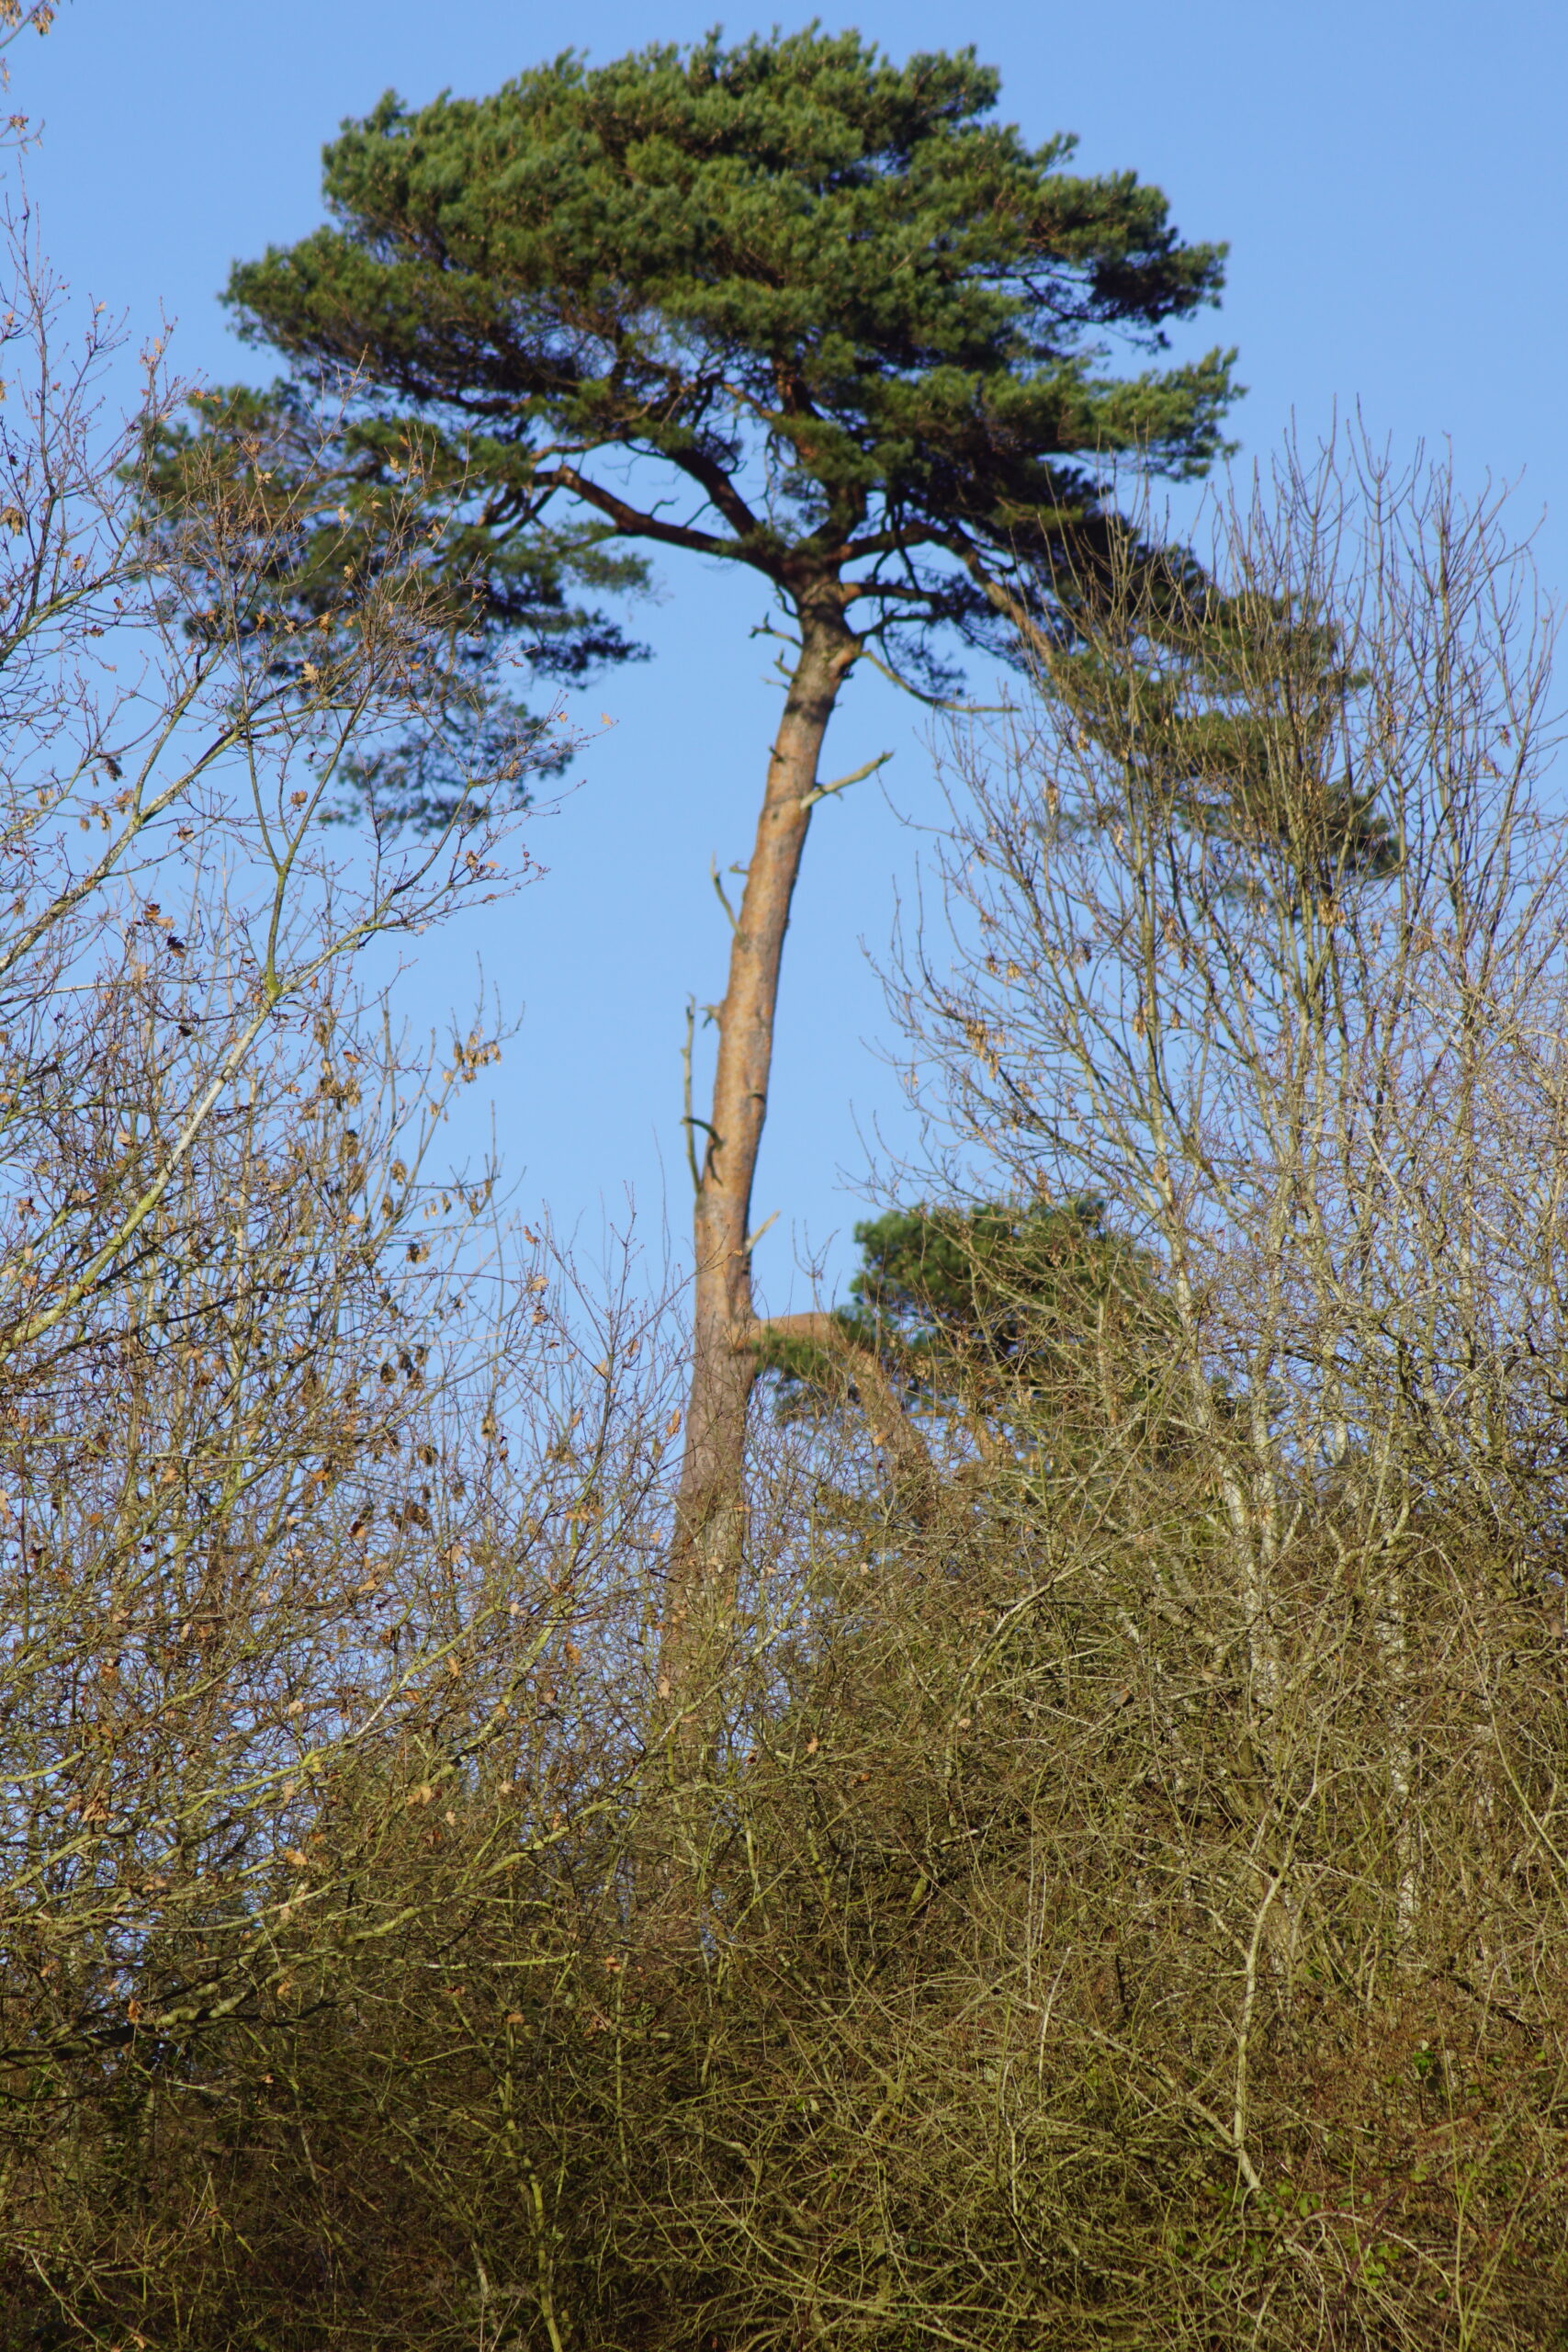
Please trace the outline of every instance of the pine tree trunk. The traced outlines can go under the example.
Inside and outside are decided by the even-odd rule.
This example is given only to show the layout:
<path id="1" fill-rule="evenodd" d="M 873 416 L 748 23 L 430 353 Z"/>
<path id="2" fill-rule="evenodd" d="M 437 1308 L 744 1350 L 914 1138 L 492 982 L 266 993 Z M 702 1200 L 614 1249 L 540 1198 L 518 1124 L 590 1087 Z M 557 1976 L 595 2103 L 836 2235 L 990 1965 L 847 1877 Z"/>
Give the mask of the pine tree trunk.
<path id="1" fill-rule="evenodd" d="M 732 944 L 727 991 L 717 1012 L 719 1038 L 710 1122 L 696 1196 L 693 1364 L 660 1678 L 663 1696 L 680 1694 L 691 1661 L 732 1595 L 744 1534 L 744 1446 L 749 1401 L 757 1377 L 758 1353 L 749 1247 L 753 1184 L 767 1105 L 783 948 L 817 785 L 821 748 L 840 685 L 857 656 L 858 643 L 835 612 L 803 616 L 800 649 L 772 752 L 767 785 Z"/>

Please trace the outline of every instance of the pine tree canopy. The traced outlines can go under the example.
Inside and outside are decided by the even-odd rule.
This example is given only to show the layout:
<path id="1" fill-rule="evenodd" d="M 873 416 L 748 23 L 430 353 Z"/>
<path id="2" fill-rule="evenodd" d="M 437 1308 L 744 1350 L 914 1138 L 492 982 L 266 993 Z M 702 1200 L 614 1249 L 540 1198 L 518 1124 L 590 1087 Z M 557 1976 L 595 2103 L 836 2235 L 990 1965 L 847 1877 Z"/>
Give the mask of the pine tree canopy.
<path id="1" fill-rule="evenodd" d="M 892 1209 L 853 1228 L 862 1261 L 849 1285 L 850 1302 L 833 1318 L 848 1343 L 883 1359 L 886 1373 L 915 1400 L 928 1402 L 999 1385 L 1012 1391 L 1061 1383 L 1064 1367 L 1111 1329 L 1124 1348 L 1134 1331 L 1144 1349 L 1160 1340 L 1168 1315 L 1153 1262 L 1107 1220 L 1102 1203 L 1084 1198 L 1070 1202 L 946 1204 Z M 787 1407 L 795 1386 L 832 1383 L 833 1361 L 822 1344 L 793 1339 L 785 1332 L 770 1339 L 768 1368 L 781 1375 Z"/>
<path id="2" fill-rule="evenodd" d="M 478 101 L 445 96 L 414 110 L 390 94 L 325 151 L 331 226 L 234 271 L 229 294 L 249 338 L 279 348 L 300 372 L 354 371 L 346 473 L 367 490 L 417 435 L 427 473 L 450 483 L 453 531 L 481 563 L 502 616 L 520 544 L 548 527 L 558 568 L 571 557 L 567 516 L 587 564 L 606 537 L 679 548 L 761 571 L 795 614 L 829 613 L 916 680 L 938 681 L 926 643 L 934 622 L 996 647 L 1008 636 L 991 591 L 1020 566 L 1043 579 L 1114 523 L 1097 497 L 1092 458 L 1126 449 L 1176 477 L 1200 472 L 1216 454 L 1232 385 L 1230 354 L 1116 374 L 1113 341 L 1157 353 L 1168 323 L 1218 298 L 1224 248 L 1180 241 L 1162 194 L 1128 174 L 1075 176 L 1067 136 L 1034 147 L 993 118 L 999 81 L 970 51 L 892 62 L 857 35 L 810 30 L 723 47 L 716 34 L 688 50 L 661 45 L 596 69 L 569 52 Z"/>

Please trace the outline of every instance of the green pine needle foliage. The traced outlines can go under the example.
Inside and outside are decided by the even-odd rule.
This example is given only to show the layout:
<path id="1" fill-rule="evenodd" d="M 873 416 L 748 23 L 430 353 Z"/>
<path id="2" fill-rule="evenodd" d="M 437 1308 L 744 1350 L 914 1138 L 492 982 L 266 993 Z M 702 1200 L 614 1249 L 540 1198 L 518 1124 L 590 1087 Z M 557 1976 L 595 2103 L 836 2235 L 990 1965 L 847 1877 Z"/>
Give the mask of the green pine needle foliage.
<path id="1" fill-rule="evenodd" d="M 327 227 L 234 270 L 229 295 L 247 337 L 280 350 L 305 379 L 338 370 L 348 383 L 345 469 L 363 495 L 413 436 L 449 498 L 454 535 L 495 614 L 534 610 L 536 535 L 562 528 L 555 562 L 597 561 L 602 537 L 676 546 L 759 571 L 797 614 L 829 594 L 923 688 L 951 682 L 928 640 L 938 625 L 997 648 L 1010 638 L 991 592 L 1004 572 L 1037 580 L 1121 528 L 1101 501 L 1090 458 L 1126 450 L 1178 477 L 1201 472 L 1216 455 L 1233 386 L 1230 354 L 1161 365 L 1166 329 L 1219 296 L 1224 248 L 1180 239 L 1161 193 L 1128 174 L 1076 175 L 1067 137 L 1035 147 L 994 117 L 998 78 L 968 51 L 893 62 L 859 36 L 810 29 L 725 45 L 659 46 L 598 68 L 568 52 L 479 101 L 446 96 L 415 109 L 390 95 L 326 150 Z M 1152 363 L 1130 377 L 1111 365 L 1116 345 L 1148 351 Z M 593 656 L 619 650 L 583 626 Z"/>
<path id="2" fill-rule="evenodd" d="M 1002 1488 L 1030 1490 L 1100 1450 L 1108 1428 L 1126 1423 L 1167 1458 L 1177 1442 L 1164 1393 L 1171 1310 L 1152 1259 L 1108 1221 L 1103 1203 L 1088 1197 L 1071 1202 L 947 1204 L 896 1208 L 854 1228 L 863 1261 L 849 1284 L 850 1303 L 834 1314 L 843 1344 L 833 1349 L 786 1331 L 770 1331 L 763 1354 L 785 1420 L 852 1411 L 869 1367 L 934 1441 L 942 1430 L 966 1476 L 982 1467 L 995 1503 Z"/>

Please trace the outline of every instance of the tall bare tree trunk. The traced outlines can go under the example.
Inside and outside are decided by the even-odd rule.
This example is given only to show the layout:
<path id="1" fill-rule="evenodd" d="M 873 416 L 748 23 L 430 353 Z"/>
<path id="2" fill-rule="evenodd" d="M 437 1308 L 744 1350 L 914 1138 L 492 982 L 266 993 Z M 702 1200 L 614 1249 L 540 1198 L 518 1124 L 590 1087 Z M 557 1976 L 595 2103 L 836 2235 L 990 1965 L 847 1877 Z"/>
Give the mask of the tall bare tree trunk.
<path id="1" fill-rule="evenodd" d="M 727 991 L 717 1012 L 719 1040 L 711 1113 L 696 1195 L 694 1356 L 664 1639 L 661 1687 L 667 1696 L 678 1691 L 702 1628 L 732 1589 L 743 1537 L 743 1464 L 746 1420 L 759 1361 L 750 1251 L 752 1188 L 767 1105 L 783 948 L 818 782 L 820 751 L 839 691 L 860 650 L 834 604 L 802 615 L 800 649 L 772 752 L 765 794 L 732 944 Z"/>

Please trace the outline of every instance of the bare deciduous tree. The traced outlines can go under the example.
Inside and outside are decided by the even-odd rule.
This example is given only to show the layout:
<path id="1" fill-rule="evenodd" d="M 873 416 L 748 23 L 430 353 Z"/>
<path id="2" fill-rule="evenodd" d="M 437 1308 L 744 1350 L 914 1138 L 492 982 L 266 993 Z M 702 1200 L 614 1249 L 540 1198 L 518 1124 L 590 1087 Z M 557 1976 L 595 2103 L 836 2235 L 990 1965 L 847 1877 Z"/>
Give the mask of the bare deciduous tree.
<path id="1" fill-rule="evenodd" d="M 148 355 L 144 408 L 116 435 L 99 412 L 113 342 L 97 315 L 73 347 L 60 296 L 23 228 L 12 233 L 7 345 L 13 394 L 0 435 L 0 699 L 8 747 L 0 800 L 0 1578 L 6 1734 L 0 1853 L 11 2054 L 62 2063 L 213 2018 L 254 1996 L 279 1920 L 290 1915 L 291 1826 L 327 1763 L 434 1733 L 429 1678 L 479 1623 L 509 1623 L 491 1566 L 445 1619 L 427 1590 L 435 1518 L 406 1452 L 438 1385 L 404 1295 L 433 1239 L 400 1239 L 419 1207 L 417 1168 L 443 1096 L 492 1057 L 491 1040 L 458 1034 L 435 1091 L 352 1001 L 355 958 L 375 938 L 413 933 L 510 884 L 481 771 L 442 831 L 412 841 L 375 818 L 367 847 L 321 827 L 344 766 L 389 744 L 428 761 L 453 732 L 466 744 L 480 682 L 459 656 L 462 609 L 423 565 L 418 484 L 411 485 L 373 575 L 345 570 L 329 629 L 308 640 L 271 596 L 321 484 L 301 462 L 279 499 L 259 446 L 147 528 L 139 472 L 178 395 Z M 396 1564 L 370 1548 L 384 1508 L 423 1562 L 421 1600 L 392 1611 Z M 471 1540 L 460 1511 L 439 1556 Z M 481 1181 L 458 1217 L 483 1210 Z"/>
<path id="2" fill-rule="evenodd" d="M 1561 1528 L 1562 1262 L 1568 833 L 1540 787 L 1556 741 L 1549 698 L 1551 636 L 1525 557 L 1504 539 L 1496 500 L 1467 507 L 1443 470 L 1398 479 L 1361 443 L 1309 466 L 1292 452 L 1272 481 L 1218 517 L 1215 576 L 1227 584 L 1223 665 L 1205 644 L 1215 625 L 1201 599 L 1184 618 L 1129 574 L 1100 606 L 1083 655 L 1038 647 L 1043 696 L 999 736 L 957 748 L 968 790 L 943 878 L 970 951 L 950 976 L 925 961 L 904 999 L 950 1079 L 958 1132 L 999 1153 L 1025 1186 L 1111 1199 L 1156 1246 L 1179 1314 L 1189 1417 L 1222 1469 L 1224 1503 L 1261 1690 L 1270 1677 L 1273 1567 L 1292 1532 L 1287 1491 L 1308 1464 L 1328 1475 L 1380 1558 L 1439 1493 L 1515 1544 L 1527 1579 Z M 1215 802 L 1243 738 L 1257 775 Z"/>

